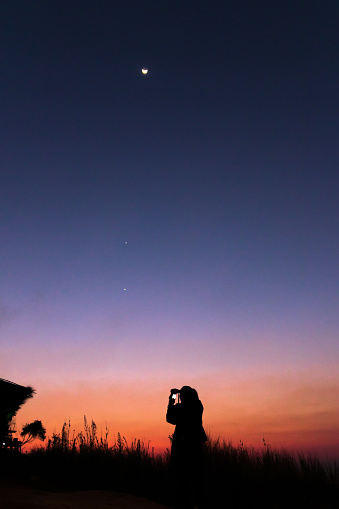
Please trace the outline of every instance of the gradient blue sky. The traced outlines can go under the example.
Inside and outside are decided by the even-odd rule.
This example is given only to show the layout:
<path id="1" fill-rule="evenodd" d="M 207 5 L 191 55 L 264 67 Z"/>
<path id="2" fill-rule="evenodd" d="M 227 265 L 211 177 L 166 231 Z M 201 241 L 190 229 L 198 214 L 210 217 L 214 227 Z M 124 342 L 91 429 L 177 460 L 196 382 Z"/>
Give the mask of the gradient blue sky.
<path id="1" fill-rule="evenodd" d="M 37 396 L 21 411 L 23 418 L 42 416 L 51 429 L 70 415 L 77 421 L 84 413 L 129 427 L 135 418 L 134 432 L 148 433 L 160 441 L 171 431 L 163 420 L 169 387 L 191 384 L 197 387 L 205 405 L 205 420 L 212 432 L 236 439 L 246 436 L 253 441 L 264 433 L 289 445 L 288 433 L 299 434 L 292 444 L 317 445 L 333 434 L 326 451 L 339 450 L 339 433 L 338 320 L 339 10 L 337 1 L 116 1 L 8 1 L 1 2 L 0 175 L 0 376 L 37 389 Z M 55 400 L 53 420 L 45 402 Z M 113 395 L 99 405 L 105 387 Z M 301 430 L 312 435 L 308 443 L 301 442 Z M 298 426 L 292 417 L 297 413 L 303 424 Z M 280 411 L 289 424 L 282 428 Z M 153 410 L 145 410 L 143 395 Z M 89 382 L 97 395 L 91 400 Z M 145 77 L 141 72 L 142 66 L 150 70 Z"/>

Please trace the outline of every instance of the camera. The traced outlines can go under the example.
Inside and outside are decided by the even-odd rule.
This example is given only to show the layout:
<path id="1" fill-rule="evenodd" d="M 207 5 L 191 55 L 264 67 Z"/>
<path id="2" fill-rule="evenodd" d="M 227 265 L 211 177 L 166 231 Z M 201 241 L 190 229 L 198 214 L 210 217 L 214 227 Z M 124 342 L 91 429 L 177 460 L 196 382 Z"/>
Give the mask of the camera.
<path id="1" fill-rule="evenodd" d="M 175 389 L 171 389 L 171 399 L 174 400 L 176 399 L 176 396 L 181 392 L 178 389 L 174 388 Z"/>

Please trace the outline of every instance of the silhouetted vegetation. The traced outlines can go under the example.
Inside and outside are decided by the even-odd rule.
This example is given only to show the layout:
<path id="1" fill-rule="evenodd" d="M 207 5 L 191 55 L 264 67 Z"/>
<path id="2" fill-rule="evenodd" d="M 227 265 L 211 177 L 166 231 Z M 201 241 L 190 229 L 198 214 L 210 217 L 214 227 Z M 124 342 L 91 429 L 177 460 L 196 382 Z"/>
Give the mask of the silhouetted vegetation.
<path id="1" fill-rule="evenodd" d="M 130 443 L 118 432 L 113 448 L 108 446 L 108 429 L 104 437 L 98 437 L 96 424 L 92 421 L 90 425 L 85 418 L 83 431 L 76 435 L 72 433 L 70 423 L 63 425 L 61 433 L 53 435 L 44 447 L 36 448 L 26 454 L 3 451 L 6 455 L 6 469 L 2 469 L 2 476 L 15 476 L 24 484 L 33 485 L 41 489 L 62 490 L 76 490 L 103 489 L 124 492 L 150 498 L 166 505 L 171 503 L 171 491 L 169 461 L 169 451 L 156 455 L 150 446 L 136 439 Z M 210 439 L 205 445 L 204 454 L 204 492 L 206 509 L 239 509 L 252 507 L 269 508 L 327 509 L 339 507 L 339 466 L 335 463 L 323 463 L 314 457 L 274 450 L 265 445 L 260 452 L 246 448 L 241 443 L 236 447 L 224 441 Z"/>
<path id="2" fill-rule="evenodd" d="M 210 440 L 205 446 L 205 476 L 207 489 L 208 507 L 217 509 L 226 507 L 223 498 L 227 497 L 227 507 L 238 508 L 258 507 L 263 508 L 315 508 L 319 509 L 339 507 L 339 469 L 336 463 L 321 463 L 317 458 L 300 454 L 293 455 L 283 450 L 274 450 L 265 444 L 263 449 L 259 452 L 253 449 L 245 448 L 241 442 L 237 448 L 231 444 L 217 440 Z"/>
<path id="3" fill-rule="evenodd" d="M 42 441 L 44 441 L 46 437 L 46 430 L 43 426 L 40 420 L 36 420 L 31 423 L 26 423 L 22 428 L 22 430 L 20 434 L 23 440 L 22 440 L 21 444 L 22 446 L 32 442 L 33 440 L 38 439 Z"/>

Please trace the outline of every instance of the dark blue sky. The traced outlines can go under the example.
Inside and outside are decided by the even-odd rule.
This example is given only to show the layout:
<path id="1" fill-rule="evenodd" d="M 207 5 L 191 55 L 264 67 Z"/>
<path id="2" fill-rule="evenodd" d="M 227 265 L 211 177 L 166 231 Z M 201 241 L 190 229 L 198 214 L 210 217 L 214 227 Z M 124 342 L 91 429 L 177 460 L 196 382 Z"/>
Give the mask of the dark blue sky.
<path id="1" fill-rule="evenodd" d="M 161 364 L 163 371 L 185 377 L 213 372 L 217 369 L 272 371 L 293 365 L 296 370 L 317 364 L 337 366 L 338 303 L 339 31 L 339 5 L 336 0 L 232 1 L 149 1 L 3 0 L 0 7 L 0 146 L 0 316 L 3 377 L 14 377 L 20 363 L 23 384 L 30 376 L 75 377 L 134 372 L 145 377 Z M 76 353 L 78 366 L 71 370 L 67 359 Z M 171 347 L 174 343 L 183 354 L 179 362 Z M 145 77 L 141 72 L 142 66 L 150 70 Z"/>

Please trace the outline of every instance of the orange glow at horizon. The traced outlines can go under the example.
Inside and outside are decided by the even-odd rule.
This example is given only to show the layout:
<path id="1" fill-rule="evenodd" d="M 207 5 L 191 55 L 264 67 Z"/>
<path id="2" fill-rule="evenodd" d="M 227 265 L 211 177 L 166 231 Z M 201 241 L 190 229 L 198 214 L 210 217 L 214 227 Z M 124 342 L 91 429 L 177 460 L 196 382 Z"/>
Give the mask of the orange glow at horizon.
<path id="1" fill-rule="evenodd" d="M 318 379 L 306 373 L 302 376 L 275 375 L 257 376 L 243 380 L 235 379 L 231 382 L 214 375 L 192 381 L 191 385 L 197 388 L 204 407 L 204 427 L 211 437 L 231 441 L 235 446 L 242 440 L 245 446 L 257 448 L 263 446 L 263 438 L 273 448 L 310 452 L 322 456 L 339 457 L 339 407 L 337 398 L 339 385 L 339 378 Z M 79 382 L 68 387 L 52 385 L 39 387 L 34 398 L 26 403 L 16 416 L 18 432 L 24 423 L 40 418 L 50 438 L 53 433 L 60 433 L 64 422 L 70 422 L 71 434 L 83 430 L 84 414 L 89 424 L 93 420 L 97 426 L 99 438 L 106 435 L 106 425 L 109 432 L 108 439 L 109 445 L 113 445 L 118 432 L 129 441 L 138 438 L 158 451 L 170 446 L 168 437 L 175 429 L 165 421 L 168 394 L 171 386 L 168 380 L 156 383 L 148 381 L 114 383 L 103 380 L 99 382 Z"/>

